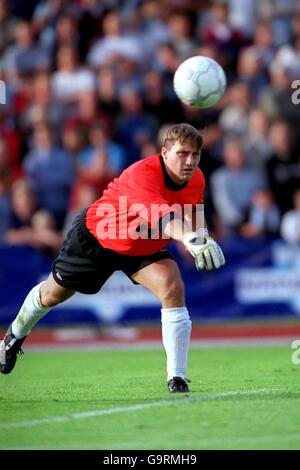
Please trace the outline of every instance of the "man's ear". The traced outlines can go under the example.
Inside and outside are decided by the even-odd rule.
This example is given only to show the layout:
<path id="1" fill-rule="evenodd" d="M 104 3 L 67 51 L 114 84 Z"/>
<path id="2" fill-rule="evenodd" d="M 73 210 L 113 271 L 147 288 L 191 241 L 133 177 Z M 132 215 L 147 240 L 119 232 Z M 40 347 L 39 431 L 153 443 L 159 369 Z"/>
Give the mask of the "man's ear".
<path id="1" fill-rule="evenodd" d="M 167 154 L 167 148 L 166 147 L 162 147 L 161 150 L 161 154 L 164 159 L 166 158 Z"/>

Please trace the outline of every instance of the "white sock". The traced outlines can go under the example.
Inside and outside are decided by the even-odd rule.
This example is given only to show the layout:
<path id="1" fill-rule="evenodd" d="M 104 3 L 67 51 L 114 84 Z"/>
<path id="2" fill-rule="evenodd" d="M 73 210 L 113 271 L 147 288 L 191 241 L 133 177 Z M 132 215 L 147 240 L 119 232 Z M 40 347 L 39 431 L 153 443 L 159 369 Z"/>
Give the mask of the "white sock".
<path id="1" fill-rule="evenodd" d="M 167 356 L 167 380 L 169 380 L 175 376 L 185 378 L 187 369 L 189 343 L 190 339 L 191 327 L 192 322 L 191 322 L 188 311 L 186 307 L 180 307 L 176 308 L 161 308 L 162 332 L 162 336 L 164 348 Z"/>
<path id="2" fill-rule="evenodd" d="M 34 287 L 28 294 L 17 316 L 12 324 L 12 332 L 18 339 L 28 335 L 33 327 L 50 309 L 41 305 L 40 296 L 40 289 L 43 282 Z"/>

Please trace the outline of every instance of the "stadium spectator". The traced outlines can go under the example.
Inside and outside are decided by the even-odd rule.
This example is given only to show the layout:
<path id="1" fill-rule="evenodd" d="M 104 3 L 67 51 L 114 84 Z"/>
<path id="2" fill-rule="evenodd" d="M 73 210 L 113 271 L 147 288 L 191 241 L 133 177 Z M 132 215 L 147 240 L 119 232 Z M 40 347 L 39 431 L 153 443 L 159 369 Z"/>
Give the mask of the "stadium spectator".
<path id="1" fill-rule="evenodd" d="M 0 0 L 0 57 L 2 57 L 7 48 L 13 43 L 14 37 L 14 32 L 16 24 L 16 19 L 10 15 L 9 2 L 6 0 Z"/>
<path id="2" fill-rule="evenodd" d="M 65 219 L 62 231 L 64 236 L 66 236 L 71 227 L 75 217 L 79 215 L 81 211 L 88 207 L 100 196 L 98 187 L 97 189 L 92 185 L 87 183 L 85 184 L 81 184 L 76 192 L 74 192 L 74 197 L 71 197 L 70 206 Z"/>
<path id="3" fill-rule="evenodd" d="M 91 127 L 96 123 L 103 125 L 110 133 L 112 135 L 114 131 L 115 123 L 114 118 L 110 112 L 105 111 L 99 106 L 97 94 L 95 90 L 87 90 L 78 96 L 75 103 L 75 107 L 71 110 L 66 122 L 67 127 L 71 126 L 76 128 L 86 142 L 88 141 L 88 135 Z"/>
<path id="4" fill-rule="evenodd" d="M 65 8 L 65 2 L 62 0 L 41 0 L 36 6 L 33 12 L 32 23 L 33 30 L 35 34 L 40 35 L 40 39 L 41 43 L 45 44 L 47 47 L 53 43 L 55 35 L 55 27 L 60 16 L 64 14 Z"/>
<path id="5" fill-rule="evenodd" d="M 240 234 L 247 238 L 251 238 L 261 236 L 265 236 L 274 237 L 278 235 L 280 223 L 280 211 L 274 202 L 274 198 L 271 192 L 265 189 L 257 191 L 253 194 L 249 211 L 249 215 L 246 222 L 240 227 Z"/>
<path id="6" fill-rule="evenodd" d="M 6 245 L 25 245 L 40 250 L 44 251 L 52 255 L 56 253 L 61 243 L 61 237 L 60 233 L 56 231 L 54 219 L 48 211 L 38 209 L 36 196 L 29 182 L 23 179 L 15 181 L 12 187 L 12 194 L 11 201 L 12 205 L 11 210 L 10 224 L 4 235 L 4 240 Z"/>
<path id="7" fill-rule="evenodd" d="M 136 62 L 124 56 L 119 56 L 121 57 L 117 57 L 112 66 L 114 70 L 116 79 L 116 89 L 119 99 L 121 99 L 121 96 L 124 89 L 133 89 L 140 93 L 142 89 L 142 85 L 143 83 L 142 78 L 141 69 Z"/>
<path id="8" fill-rule="evenodd" d="M 212 197 L 211 178 L 212 174 L 222 165 L 221 158 L 223 146 L 222 136 L 223 137 L 220 127 L 215 121 L 203 129 L 202 133 L 204 140 L 201 161 L 201 170 L 202 170 L 206 180 L 206 192 L 205 196 L 206 200 L 205 207 L 207 227 L 214 233 L 220 233 L 219 222 L 214 205 Z"/>
<path id="9" fill-rule="evenodd" d="M 158 122 L 154 116 L 148 115 L 144 112 L 142 100 L 140 94 L 133 89 L 123 89 L 121 96 L 121 111 L 118 119 L 116 131 L 118 136 L 119 142 L 124 146 L 126 154 L 126 166 L 139 158 L 141 146 L 150 139 L 153 139 L 158 129 Z"/>
<path id="10" fill-rule="evenodd" d="M 121 58 L 126 58 L 131 61 L 139 63 L 144 60 L 141 44 L 137 36 L 130 34 L 126 31 L 119 12 L 115 10 L 111 10 L 105 14 L 102 23 L 102 29 L 103 37 L 101 38 L 92 45 L 87 58 L 88 63 L 94 68 L 96 68 L 102 65 L 114 62 Z"/>
<path id="11" fill-rule="evenodd" d="M 194 39 L 193 31 L 193 27 L 190 16 L 185 12 L 175 11 L 168 16 L 167 22 L 170 32 L 170 41 L 174 46 L 176 50 L 178 58 L 182 61 L 189 57 L 193 54 L 196 47 L 196 42 Z"/>
<path id="12" fill-rule="evenodd" d="M 219 124 L 225 136 L 232 136 L 232 135 L 241 137 L 246 134 L 249 122 L 249 112 L 251 108 L 251 104 L 252 96 L 251 89 L 248 84 L 239 81 L 233 84 L 229 89 L 227 95 L 227 103 L 223 110 L 221 111 L 219 119 Z"/>
<path id="13" fill-rule="evenodd" d="M 30 96 L 25 105 L 19 121 L 23 131 L 28 135 L 38 123 L 44 122 L 48 123 L 58 136 L 68 115 L 68 109 L 64 104 L 54 99 L 50 75 L 44 72 L 40 72 L 32 75 L 30 82 Z"/>
<path id="14" fill-rule="evenodd" d="M 252 48 L 258 56 L 265 71 L 268 71 L 271 63 L 274 58 L 275 52 L 274 41 L 271 23 L 268 21 L 264 21 L 262 20 L 257 22 L 254 33 Z"/>
<path id="15" fill-rule="evenodd" d="M 87 54 L 95 37 L 97 37 L 99 30 L 99 26 L 101 22 L 101 19 L 106 8 L 104 2 L 100 2 L 93 0 L 80 0 L 80 2 L 76 2 L 76 5 L 72 5 L 77 21 L 78 34 L 80 39 L 80 56 L 83 61 L 86 61 Z"/>
<path id="16" fill-rule="evenodd" d="M 247 84 L 251 88 L 253 101 L 256 103 L 261 92 L 265 87 L 268 83 L 268 79 L 259 55 L 253 47 L 243 48 L 238 57 L 237 72 L 239 81 Z"/>
<path id="17" fill-rule="evenodd" d="M 241 34 L 245 35 L 248 40 L 252 38 L 257 28 L 257 0 L 228 0 L 228 5 L 229 9 L 228 14 L 228 19 L 229 23 L 234 29 L 239 31 Z"/>
<path id="18" fill-rule="evenodd" d="M 216 170 L 211 177 L 211 185 L 213 202 L 219 218 L 223 226 L 223 232 L 228 235 L 238 233 L 240 225 L 245 221 L 251 204 L 251 200 L 255 191 L 263 187 L 263 182 L 259 173 L 246 165 L 245 158 L 244 149 L 240 141 L 235 138 L 231 138 L 226 141 L 224 148 L 224 165 Z"/>
<path id="19" fill-rule="evenodd" d="M 57 71 L 53 74 L 52 81 L 53 94 L 55 99 L 64 103 L 75 102 L 79 95 L 87 91 L 95 89 L 95 78 L 93 72 L 80 66 L 78 62 L 78 57 L 75 47 L 68 45 L 62 45 L 57 52 Z"/>
<path id="20" fill-rule="evenodd" d="M 234 66 L 240 49 L 246 43 L 246 39 L 244 35 L 241 31 L 234 28 L 229 22 L 228 16 L 229 14 L 229 8 L 227 2 L 213 2 L 210 10 L 211 18 L 210 24 L 204 26 L 201 32 L 200 37 L 201 42 L 211 45 L 217 48 L 218 50 L 225 58 L 227 66 L 232 67 Z"/>
<path id="21" fill-rule="evenodd" d="M 96 191 L 97 197 L 101 195 L 108 183 L 112 180 L 115 175 L 109 166 L 109 160 L 107 152 L 103 149 L 95 149 L 89 156 L 89 160 L 83 163 L 79 163 L 77 173 L 78 175 L 74 182 L 71 193 L 70 202 L 71 208 L 74 204 L 74 200 L 78 200 L 78 194 L 81 190 L 81 188 L 87 185 Z"/>
<path id="22" fill-rule="evenodd" d="M 34 130 L 34 136 L 33 147 L 25 157 L 24 162 L 25 173 L 29 177 L 36 192 L 39 206 L 49 211 L 55 217 L 57 228 L 61 228 L 65 217 L 69 202 L 69 198 L 72 184 L 74 180 L 74 164 L 70 155 L 62 148 L 55 145 L 53 135 L 51 130 L 46 124 L 38 124 Z"/>
<path id="23" fill-rule="evenodd" d="M 183 110 L 178 100 L 174 100 L 166 96 L 166 85 L 164 77 L 160 73 L 153 71 L 144 74 L 143 85 L 143 94 L 144 108 L 146 113 L 151 115 L 155 118 L 159 117 L 160 124 L 164 124 L 182 120 L 183 116 Z"/>
<path id="24" fill-rule="evenodd" d="M 19 20 L 16 25 L 15 30 L 15 44 L 11 45 L 5 53 L 3 60 L 3 66 L 8 80 L 16 84 L 17 80 L 20 76 L 22 77 L 40 70 L 49 70 L 51 65 L 51 61 L 48 50 L 35 42 L 31 23 L 21 20 Z"/>
<path id="25" fill-rule="evenodd" d="M 294 205 L 293 209 L 287 212 L 284 215 L 282 219 L 280 231 L 282 236 L 283 240 L 290 244 L 300 246 L 300 191 L 299 189 L 295 191 L 293 197 Z"/>
<path id="26" fill-rule="evenodd" d="M 12 184 L 11 191 L 11 214 L 9 227 L 5 235 L 5 240 L 7 244 L 24 244 L 30 241 L 30 233 L 29 229 L 31 224 L 32 217 L 38 208 L 38 205 L 36 195 L 28 179 L 19 179 Z"/>
<path id="27" fill-rule="evenodd" d="M 153 69 L 163 75 L 166 85 L 166 92 L 167 96 L 175 98 L 173 87 L 173 79 L 176 69 L 179 65 L 180 61 L 177 55 L 175 47 L 171 43 L 167 43 L 160 46 L 155 52 L 154 62 L 153 65 Z"/>
<path id="28" fill-rule="evenodd" d="M 159 153 L 159 149 L 160 150 L 158 145 L 152 141 L 148 141 L 144 143 L 141 148 L 141 153 L 140 158 L 145 158 L 151 155 Z"/>
<path id="29" fill-rule="evenodd" d="M 290 41 L 292 32 L 291 23 L 293 16 L 296 12 L 296 4 L 297 0 L 265 0 L 262 2 L 257 1 L 256 5 L 258 17 L 264 20 L 270 21 L 272 25 L 272 31 L 274 39 L 274 45 L 279 46 Z"/>
<path id="30" fill-rule="evenodd" d="M 55 32 L 52 45 L 51 53 L 54 63 L 57 52 L 60 48 L 64 46 L 68 46 L 76 50 L 79 62 L 81 62 L 82 54 L 82 47 L 81 38 L 79 34 L 77 23 L 75 16 L 68 14 L 64 14 L 58 18 L 55 28 Z"/>
<path id="31" fill-rule="evenodd" d="M 63 148 L 70 153 L 74 162 L 78 160 L 80 152 L 85 148 L 86 141 L 84 133 L 80 131 L 75 123 L 70 122 L 65 124 L 63 129 L 61 138 L 62 142 Z"/>
<path id="32" fill-rule="evenodd" d="M 267 186 L 268 181 L 266 171 L 267 162 L 271 155 L 272 149 L 269 139 L 269 119 L 263 110 L 259 108 L 252 108 L 249 114 L 249 125 L 243 140 L 245 148 L 247 164 L 253 168 L 260 172 L 262 178 Z"/>
<path id="33" fill-rule="evenodd" d="M 295 138 L 291 128 L 285 120 L 278 120 L 273 123 L 270 129 L 270 133 L 269 137 L 272 150 L 269 160 L 267 162 L 267 170 L 270 187 L 275 197 L 275 200 L 280 209 L 282 214 L 284 213 L 292 207 L 292 195 L 300 181 L 296 171 L 297 164 L 298 152 L 295 146 Z"/>
<path id="34" fill-rule="evenodd" d="M 104 112 L 110 114 L 112 120 L 112 116 L 117 116 L 120 111 L 120 106 L 118 94 L 117 89 L 117 83 L 115 70 L 109 66 L 103 66 L 99 68 L 97 75 L 97 81 L 96 88 L 99 101 L 100 109 Z"/>
<path id="35" fill-rule="evenodd" d="M 171 37 L 170 29 L 167 24 L 166 19 L 169 13 L 165 4 L 164 8 L 159 1 L 153 0 L 146 0 L 139 3 L 136 10 L 133 14 L 135 18 L 139 18 L 139 39 L 147 57 L 151 60 L 160 46 L 169 42 Z"/>
<path id="36" fill-rule="evenodd" d="M 95 152 L 105 152 L 107 157 L 107 167 L 112 177 L 118 175 L 123 169 L 125 165 L 125 155 L 122 146 L 113 141 L 109 137 L 109 132 L 106 125 L 101 122 L 97 122 L 95 121 L 90 128 L 89 133 L 89 145 L 81 151 L 78 158 L 79 172 L 80 173 L 84 172 L 84 169 L 87 168 L 92 161 Z"/>
<path id="37" fill-rule="evenodd" d="M 260 96 L 259 105 L 267 114 L 271 120 L 277 120 L 282 119 L 288 122 L 292 126 L 293 130 L 296 133 L 297 139 L 300 134 L 299 127 L 300 111 L 300 107 L 294 104 L 291 95 L 291 86 L 294 79 L 288 66 L 281 63 L 277 60 L 274 60 L 270 65 L 270 84 L 265 87 Z"/>
<path id="38" fill-rule="evenodd" d="M 35 248 L 43 251 L 48 253 L 52 257 L 56 256 L 58 252 L 62 242 L 62 236 L 60 232 L 56 228 L 56 223 L 54 218 L 48 211 L 44 209 L 39 209 L 33 216 L 31 221 L 32 229 L 32 238 L 31 245 Z"/>

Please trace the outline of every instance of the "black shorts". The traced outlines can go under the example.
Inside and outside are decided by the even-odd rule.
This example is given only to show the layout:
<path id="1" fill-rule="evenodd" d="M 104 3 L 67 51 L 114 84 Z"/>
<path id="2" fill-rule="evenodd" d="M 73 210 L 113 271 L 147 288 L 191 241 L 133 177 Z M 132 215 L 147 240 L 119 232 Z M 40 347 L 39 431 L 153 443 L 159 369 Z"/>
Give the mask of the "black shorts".
<path id="1" fill-rule="evenodd" d="M 161 259 L 173 259 L 168 250 L 162 250 L 151 255 L 139 256 L 133 256 L 123 255 L 109 249 L 103 248 L 93 235 L 89 232 L 85 224 L 86 209 L 78 215 L 75 219 L 72 226 L 65 239 L 62 247 L 57 257 L 52 264 L 52 274 L 56 282 L 62 286 L 86 294 L 92 294 L 98 292 L 103 285 L 114 272 L 119 270 L 124 272 L 130 278 L 135 273 L 146 266 Z"/>

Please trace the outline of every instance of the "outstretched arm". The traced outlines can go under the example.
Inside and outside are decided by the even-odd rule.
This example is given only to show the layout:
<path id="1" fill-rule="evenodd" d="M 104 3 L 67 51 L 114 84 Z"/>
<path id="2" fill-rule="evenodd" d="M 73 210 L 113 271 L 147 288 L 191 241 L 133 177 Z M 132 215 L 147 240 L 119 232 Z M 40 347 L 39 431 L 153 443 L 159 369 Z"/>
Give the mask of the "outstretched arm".
<path id="1" fill-rule="evenodd" d="M 201 222 L 201 216 L 197 222 L 195 213 L 193 213 L 191 219 L 192 220 L 183 220 L 176 218 L 166 223 L 164 228 L 164 232 L 167 236 L 183 243 L 187 249 L 195 259 L 196 268 L 200 270 L 204 269 L 211 270 L 215 268 L 219 268 L 225 264 L 225 259 L 222 251 L 218 244 L 209 236 L 204 219 Z"/>

